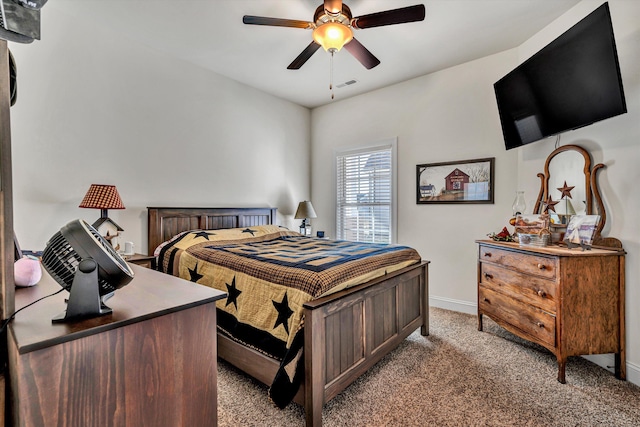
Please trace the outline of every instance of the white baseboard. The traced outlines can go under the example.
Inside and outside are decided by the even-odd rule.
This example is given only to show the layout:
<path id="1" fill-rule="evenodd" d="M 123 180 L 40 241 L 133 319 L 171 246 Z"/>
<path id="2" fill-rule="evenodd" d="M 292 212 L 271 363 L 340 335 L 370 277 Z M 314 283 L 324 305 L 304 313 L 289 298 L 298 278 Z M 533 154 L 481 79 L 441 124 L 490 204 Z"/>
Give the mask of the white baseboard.
<path id="1" fill-rule="evenodd" d="M 430 296 L 429 301 L 430 305 L 435 307 L 476 315 L 477 313 L 477 303 L 434 296 Z M 600 355 L 587 355 L 582 357 L 608 370 L 613 373 L 615 363 L 613 354 L 604 354 Z M 627 371 L 627 381 L 639 386 L 640 386 L 640 366 L 627 361 L 626 365 Z"/>
<path id="2" fill-rule="evenodd" d="M 614 373 L 614 369 L 615 363 L 613 354 L 602 354 L 598 355 L 589 355 L 581 356 L 586 359 L 604 368 L 613 373 Z M 626 371 L 627 381 L 640 386 L 640 366 L 626 361 Z"/>
<path id="3" fill-rule="evenodd" d="M 469 314 L 477 314 L 477 304 L 466 301 L 458 300 L 442 297 L 429 296 L 429 301 L 430 305 L 436 307 L 446 309 L 448 310 L 461 312 Z"/>

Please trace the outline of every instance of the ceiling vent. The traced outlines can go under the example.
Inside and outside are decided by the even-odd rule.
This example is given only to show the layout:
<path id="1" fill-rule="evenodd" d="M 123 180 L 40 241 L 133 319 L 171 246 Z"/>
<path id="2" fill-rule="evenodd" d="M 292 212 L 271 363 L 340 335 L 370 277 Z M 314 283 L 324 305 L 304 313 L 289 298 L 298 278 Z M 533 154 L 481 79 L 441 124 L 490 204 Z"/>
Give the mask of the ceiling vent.
<path id="1" fill-rule="evenodd" d="M 352 79 L 350 80 L 345 82 L 337 85 L 336 87 L 339 88 L 341 88 L 352 85 L 358 82 L 356 81 L 358 80 Z"/>

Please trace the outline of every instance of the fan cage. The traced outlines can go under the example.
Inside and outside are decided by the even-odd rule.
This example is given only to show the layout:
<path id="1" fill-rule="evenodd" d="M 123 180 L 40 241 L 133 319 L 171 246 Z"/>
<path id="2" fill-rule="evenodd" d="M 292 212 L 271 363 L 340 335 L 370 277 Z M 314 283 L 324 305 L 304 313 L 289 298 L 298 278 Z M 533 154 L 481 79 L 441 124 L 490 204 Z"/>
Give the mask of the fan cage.
<path id="1" fill-rule="evenodd" d="M 126 262 L 117 252 L 109 242 L 102 236 L 99 233 L 94 227 L 84 222 L 83 227 L 89 232 L 94 239 L 105 251 L 108 256 L 124 271 L 129 272 L 133 277 L 133 272 L 131 271 L 129 266 Z"/>
<path id="2" fill-rule="evenodd" d="M 77 267 L 82 259 L 65 238 L 59 230 L 49 241 L 46 246 L 42 256 L 42 264 L 49 273 L 65 290 L 69 291 L 71 287 Z"/>
<path id="3" fill-rule="evenodd" d="M 46 245 L 42 258 L 42 264 L 52 277 L 66 290 L 70 291 L 78 265 L 83 259 L 92 258 L 97 262 L 98 270 L 99 294 L 103 296 L 113 292 L 130 282 L 134 275 L 130 267 L 106 240 L 91 226 L 81 219 L 69 223 L 54 235 Z"/>

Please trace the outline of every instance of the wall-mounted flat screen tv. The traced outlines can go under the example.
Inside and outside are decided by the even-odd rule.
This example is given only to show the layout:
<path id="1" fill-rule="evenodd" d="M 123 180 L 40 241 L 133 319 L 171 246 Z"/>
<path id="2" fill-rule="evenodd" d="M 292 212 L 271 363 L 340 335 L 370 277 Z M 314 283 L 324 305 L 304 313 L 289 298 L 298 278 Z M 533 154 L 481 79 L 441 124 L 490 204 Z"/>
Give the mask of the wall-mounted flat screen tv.
<path id="1" fill-rule="evenodd" d="M 494 86 L 506 149 L 510 149 L 570 130 L 582 127 L 627 112 L 619 64 L 608 3 L 605 3 L 493 85 Z"/>

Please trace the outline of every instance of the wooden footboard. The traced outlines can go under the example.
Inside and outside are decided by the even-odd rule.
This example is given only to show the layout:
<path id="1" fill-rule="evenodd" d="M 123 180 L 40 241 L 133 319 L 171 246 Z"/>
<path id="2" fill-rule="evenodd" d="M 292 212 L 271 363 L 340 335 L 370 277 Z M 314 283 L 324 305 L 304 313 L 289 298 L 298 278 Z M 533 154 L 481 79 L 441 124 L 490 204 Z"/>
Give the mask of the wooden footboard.
<path id="1" fill-rule="evenodd" d="M 305 304 L 305 380 L 293 401 L 304 406 L 307 426 L 322 426 L 322 406 L 337 395 L 383 357 L 398 346 L 404 339 L 420 326 L 422 335 L 429 335 L 428 310 L 428 260 L 418 265 L 412 266 L 359 286 Z M 218 356 L 265 384 L 270 385 L 279 367 L 279 362 L 233 341 L 219 332 L 218 337 Z"/>
<path id="2" fill-rule="evenodd" d="M 420 326 L 422 335 L 429 335 L 428 312 L 428 261 L 415 265 L 359 286 L 305 304 L 305 339 L 304 354 L 305 360 L 304 405 L 307 426 L 322 426 L 322 406 L 338 394 L 383 357 L 398 346 L 403 340 Z"/>
<path id="3" fill-rule="evenodd" d="M 428 260 L 417 264 L 304 304 L 305 315 L 304 338 L 305 380 L 293 401 L 305 406 L 306 426 L 322 426 L 322 406 L 337 395 L 383 357 L 398 346 L 404 339 L 420 326 L 422 335 L 429 335 L 428 277 Z M 276 211 L 270 208 L 149 208 L 149 253 L 153 252 L 155 245 L 181 231 L 194 228 L 211 228 L 210 224 L 223 222 L 237 224 L 245 224 L 248 218 L 260 224 L 272 223 Z M 271 384 L 279 367 L 279 361 L 236 342 L 218 332 L 218 356 L 265 384 Z M 224 225 L 212 228 L 231 228 Z"/>

